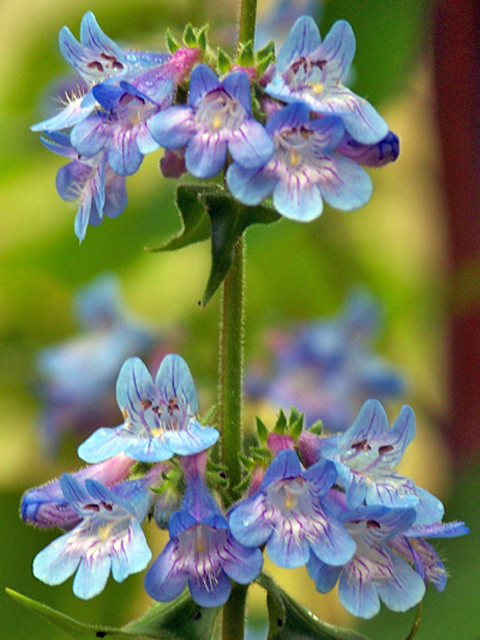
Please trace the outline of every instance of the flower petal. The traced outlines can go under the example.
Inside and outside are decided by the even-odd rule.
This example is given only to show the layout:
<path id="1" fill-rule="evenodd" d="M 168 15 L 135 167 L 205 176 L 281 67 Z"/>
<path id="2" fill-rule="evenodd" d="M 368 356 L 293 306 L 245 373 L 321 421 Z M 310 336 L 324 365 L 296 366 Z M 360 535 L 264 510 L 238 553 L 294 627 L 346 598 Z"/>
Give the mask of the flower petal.
<path id="1" fill-rule="evenodd" d="M 208 583 L 201 577 L 195 578 L 189 577 L 188 583 L 193 600 L 202 607 L 213 607 L 222 606 L 229 598 L 231 591 L 231 583 L 222 569 L 218 575 L 211 577 Z"/>
<path id="2" fill-rule="evenodd" d="M 303 16 L 297 19 L 289 33 L 284 45 L 278 55 L 276 63 L 278 72 L 283 73 L 291 63 L 301 57 L 306 56 L 320 46 L 321 40 L 319 30 L 314 20 L 309 16 Z"/>
<path id="3" fill-rule="evenodd" d="M 261 124 L 253 119 L 247 119 L 237 130 L 232 132 L 228 145 L 231 154 L 234 160 L 244 167 L 251 169 L 264 166 L 270 159 L 273 155 L 274 150 L 274 146 L 272 141 Z"/>
<path id="4" fill-rule="evenodd" d="M 218 134 L 197 133 L 188 144 L 185 155 L 186 166 L 188 171 L 195 177 L 205 179 L 214 177 L 222 170 L 227 158 L 227 142 Z"/>
<path id="5" fill-rule="evenodd" d="M 174 542 L 169 541 L 162 552 L 155 561 L 146 574 L 144 583 L 145 589 L 149 596 L 158 601 L 163 602 L 168 602 L 177 598 L 185 588 L 187 580 L 186 574 L 176 569 L 176 546 Z"/>

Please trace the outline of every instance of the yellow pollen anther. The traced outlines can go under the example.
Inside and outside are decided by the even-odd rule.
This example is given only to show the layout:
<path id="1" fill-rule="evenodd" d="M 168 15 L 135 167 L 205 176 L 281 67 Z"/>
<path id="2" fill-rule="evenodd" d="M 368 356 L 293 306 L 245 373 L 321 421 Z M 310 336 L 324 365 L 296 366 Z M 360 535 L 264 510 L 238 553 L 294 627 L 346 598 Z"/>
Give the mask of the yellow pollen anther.
<path id="1" fill-rule="evenodd" d="M 286 509 L 290 510 L 293 509 L 296 504 L 297 501 L 295 495 L 291 493 L 289 489 L 287 487 L 285 490 L 286 493 L 285 504 Z"/>
<path id="2" fill-rule="evenodd" d="M 295 150 L 291 150 L 290 155 L 290 163 L 292 167 L 298 166 L 301 160 L 301 156 Z"/>
<path id="3" fill-rule="evenodd" d="M 213 128 L 217 130 L 221 128 L 222 128 L 223 124 L 222 118 L 220 116 L 216 116 L 213 120 Z"/>
<path id="4" fill-rule="evenodd" d="M 315 94 L 319 94 L 323 91 L 324 85 L 320 83 L 314 83 L 316 84 L 312 84 L 311 86 Z"/>

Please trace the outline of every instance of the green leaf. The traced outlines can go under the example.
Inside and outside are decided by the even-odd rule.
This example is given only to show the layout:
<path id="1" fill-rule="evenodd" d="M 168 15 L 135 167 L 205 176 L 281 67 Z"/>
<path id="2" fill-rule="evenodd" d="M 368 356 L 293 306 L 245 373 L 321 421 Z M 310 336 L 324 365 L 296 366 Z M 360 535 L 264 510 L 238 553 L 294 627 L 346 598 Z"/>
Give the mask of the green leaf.
<path id="1" fill-rule="evenodd" d="M 223 75 L 229 72 L 233 62 L 231 58 L 221 49 L 217 47 L 217 62 L 219 71 Z"/>
<path id="2" fill-rule="evenodd" d="M 212 241 L 211 250 L 212 260 L 211 271 L 203 299 L 203 306 L 207 304 L 227 275 L 232 263 L 236 243 L 248 227 L 254 224 L 270 224 L 282 219 L 272 206 L 265 203 L 255 206 L 246 206 L 239 203 L 226 191 L 218 192 L 206 192 L 199 196 L 206 206 L 211 223 L 211 237 Z"/>
<path id="3" fill-rule="evenodd" d="M 295 601 L 268 576 L 262 572 L 257 581 L 267 592 L 267 602 L 269 618 L 269 630 L 267 640 L 368 640 L 367 637 L 353 630 L 345 629 L 323 622 L 309 611 Z"/>
<path id="4" fill-rule="evenodd" d="M 269 432 L 267 427 L 261 419 L 257 416 L 256 417 L 256 427 L 258 439 L 260 443 L 260 444 L 264 445 L 266 444 Z"/>
<path id="5" fill-rule="evenodd" d="M 275 426 L 273 430 L 276 433 L 280 434 L 284 434 L 286 433 L 287 425 L 287 419 L 282 409 L 280 409 L 276 422 Z"/>
<path id="6" fill-rule="evenodd" d="M 129 638 L 136 640 L 141 640 L 145 638 L 154 638 L 164 640 L 209 640 L 212 636 L 215 623 L 220 608 L 205 609 L 194 603 L 189 593 L 185 592 L 172 603 L 156 603 L 140 618 L 120 628 L 102 627 L 81 623 L 66 615 L 7 588 L 7 593 L 15 600 L 28 609 L 64 631 L 76 640 L 95 640 L 99 638 L 106 638 L 112 640 Z"/>
<path id="7" fill-rule="evenodd" d="M 292 423 L 294 424 L 289 427 L 289 435 L 296 441 L 298 440 L 300 436 L 303 431 L 304 416 L 305 415 L 301 414 L 296 422 Z"/>
<path id="8" fill-rule="evenodd" d="M 308 430 L 308 431 L 316 435 L 321 436 L 323 431 L 323 423 L 321 420 L 317 420 Z"/>
<path id="9" fill-rule="evenodd" d="M 150 250 L 155 252 L 164 251 L 172 251 L 177 250 L 198 242 L 206 240 L 210 237 L 210 223 L 205 206 L 199 198 L 203 194 L 212 192 L 215 193 L 222 190 L 220 188 L 212 185 L 206 186 L 193 184 L 191 185 L 178 185 L 176 192 L 176 204 L 180 213 L 182 224 L 180 232 L 165 244 L 157 248 Z"/>
<path id="10" fill-rule="evenodd" d="M 167 47 L 170 52 L 171 53 L 175 53 L 180 47 L 180 45 L 176 40 L 171 33 L 169 28 L 167 28 L 166 35 L 166 41 Z"/>
<path id="11" fill-rule="evenodd" d="M 237 64 L 244 67 L 248 67 L 253 66 L 254 62 L 254 56 L 253 43 L 251 40 L 243 44 L 240 52 L 237 58 Z"/>
<path id="12" fill-rule="evenodd" d="M 198 45 L 203 52 L 205 52 L 208 45 L 208 36 L 209 26 L 210 25 L 206 24 L 199 29 L 196 36 Z"/>
<path id="13" fill-rule="evenodd" d="M 256 52 L 256 57 L 259 62 L 268 58 L 275 55 L 275 42 L 271 39 L 267 44 Z"/>
<path id="14" fill-rule="evenodd" d="M 188 23 L 185 28 L 183 35 L 183 41 L 186 46 L 191 47 L 196 47 L 197 45 L 197 39 L 193 28 L 191 24 L 189 23 Z"/>

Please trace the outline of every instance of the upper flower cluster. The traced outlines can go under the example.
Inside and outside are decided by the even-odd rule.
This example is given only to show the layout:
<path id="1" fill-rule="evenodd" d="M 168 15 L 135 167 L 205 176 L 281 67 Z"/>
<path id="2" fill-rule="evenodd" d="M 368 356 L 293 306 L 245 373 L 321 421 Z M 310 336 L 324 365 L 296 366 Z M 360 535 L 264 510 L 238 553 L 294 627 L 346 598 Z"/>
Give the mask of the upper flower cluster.
<path id="1" fill-rule="evenodd" d="M 347 211 L 364 206 L 372 194 L 372 181 L 362 166 L 382 166 L 398 156 L 398 139 L 371 105 L 344 86 L 355 51 L 355 40 L 351 26 L 343 20 L 336 23 L 323 42 L 315 22 L 309 15 L 297 19 L 275 61 L 266 71 L 252 59 L 249 64 L 240 56 L 236 64 L 217 63 L 205 39 L 199 38 L 195 45 L 176 49 L 170 54 L 123 50 L 104 34 L 90 11 L 82 19 L 79 43 L 66 26 L 60 31 L 60 50 L 81 77 L 85 89 L 73 97 L 60 113 L 32 127 L 49 135 L 43 142 L 49 149 L 72 160 L 57 174 L 57 188 L 62 198 L 80 203 L 74 229 L 82 241 L 88 224 L 99 225 L 105 216 L 115 217 L 123 211 L 127 202 L 124 178 L 138 171 L 144 156 L 161 146 L 167 151 L 162 165 L 165 175 L 178 177 L 185 170 L 199 178 L 212 178 L 225 169 L 227 186 L 234 198 L 246 205 L 257 205 L 270 195 L 279 214 L 298 221 L 309 221 L 321 215 L 324 201 L 336 208 Z M 69 135 L 58 132 L 69 128 Z"/>

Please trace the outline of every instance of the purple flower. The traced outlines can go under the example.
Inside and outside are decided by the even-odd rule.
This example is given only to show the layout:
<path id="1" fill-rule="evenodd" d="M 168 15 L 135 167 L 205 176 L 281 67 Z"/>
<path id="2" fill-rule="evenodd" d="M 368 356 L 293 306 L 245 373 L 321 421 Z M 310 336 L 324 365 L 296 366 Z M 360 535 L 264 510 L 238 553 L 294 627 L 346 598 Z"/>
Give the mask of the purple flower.
<path id="1" fill-rule="evenodd" d="M 347 21 L 336 21 L 322 44 L 317 24 L 310 16 L 302 16 L 295 22 L 277 58 L 276 74 L 266 89 L 269 94 L 286 102 L 302 101 L 314 112 L 324 115 L 334 114 L 341 117 L 349 134 L 356 140 L 364 144 L 376 144 L 388 134 L 388 127 L 384 120 L 367 101 L 359 97 L 344 86 L 354 55 L 356 45 L 353 30 Z"/>
<path id="2" fill-rule="evenodd" d="M 441 538 L 461 536 L 469 533 L 469 529 L 461 522 L 452 522 L 450 523 L 437 523 L 427 526 L 415 526 L 389 540 L 389 546 L 414 565 L 417 572 L 422 578 L 426 587 L 430 581 L 439 592 L 443 591 L 446 585 L 447 577 L 447 572 L 435 549 L 423 538 Z"/>
<path id="3" fill-rule="evenodd" d="M 425 594 L 425 586 L 422 579 L 407 562 L 388 546 L 389 540 L 408 529 L 414 522 L 416 515 L 414 509 L 392 509 L 377 507 L 366 507 L 344 512 L 341 518 L 356 544 L 356 550 L 352 558 L 342 566 L 330 566 L 312 554 L 307 566 L 308 573 L 314 581 L 319 592 L 326 593 L 331 590 L 339 579 L 338 590 L 340 601 L 347 611 L 356 616 L 368 619 L 379 613 L 381 599 L 392 611 L 406 611 L 420 602 Z"/>
<path id="4" fill-rule="evenodd" d="M 267 552 L 271 560 L 279 566 L 292 568 L 305 565 L 313 555 L 332 565 L 342 565 L 351 558 L 355 550 L 355 544 L 344 527 L 330 511 L 324 500 L 325 496 L 336 480 L 337 474 L 334 466 L 328 461 L 321 461 L 303 472 L 296 452 L 289 450 L 283 450 L 276 457 L 267 471 L 259 490 L 254 494 L 233 508 L 229 520 L 232 533 L 240 543 L 250 546 L 259 546 L 265 543 Z"/>
<path id="5" fill-rule="evenodd" d="M 126 482 L 109 490 L 95 480 L 87 479 L 84 487 L 68 474 L 63 474 L 60 481 L 62 491 L 67 502 L 75 509 L 81 521 L 75 528 L 51 543 L 34 558 L 33 573 L 37 578 L 50 585 L 61 584 L 76 572 L 72 588 L 76 596 L 83 599 L 89 599 L 99 594 L 105 587 L 110 571 L 117 582 L 122 582 L 128 575 L 144 570 L 152 556 L 140 524 L 146 516 L 154 494 L 148 489 L 151 479 L 147 476 L 141 480 Z"/>
<path id="6" fill-rule="evenodd" d="M 337 151 L 350 158 L 360 165 L 377 168 L 394 161 L 398 158 L 400 148 L 398 136 L 389 130 L 386 137 L 374 144 L 363 144 L 356 141 L 350 134 L 346 133 L 337 147 Z"/>
<path id="7" fill-rule="evenodd" d="M 125 419 L 123 424 L 115 428 L 102 428 L 93 433 L 79 448 L 78 453 L 86 462 L 100 462 L 122 451 L 130 457 L 145 462 L 155 462 L 167 460 L 175 454 L 186 456 L 201 452 L 214 444 L 219 436 L 217 429 L 209 427 L 202 427 L 195 417 L 198 407 L 196 389 L 188 365 L 179 355 L 169 354 L 163 360 L 160 366 L 154 383 L 146 367 L 139 358 L 129 358 L 122 367 L 117 382 L 117 401 Z"/>
<path id="8" fill-rule="evenodd" d="M 223 605 L 229 598 L 231 590 L 230 579 L 242 584 L 248 584 L 257 578 L 263 566 L 263 556 L 260 550 L 242 545 L 232 536 L 228 524 L 201 479 L 197 477 L 191 479 L 188 483 L 181 510 L 174 513 L 169 522 L 170 540 L 163 551 L 150 568 L 145 577 L 145 588 L 148 594 L 157 601 L 166 602 L 173 600 L 181 594 L 187 583 L 194 601 L 202 607 L 214 607 Z"/>
<path id="9" fill-rule="evenodd" d="M 395 469 L 402 457 L 405 449 L 414 437 L 415 431 L 415 419 L 412 409 L 407 406 L 403 406 L 396 421 L 390 428 L 387 415 L 379 402 L 371 399 L 365 403 L 353 425 L 343 434 L 318 440 L 318 455 L 334 462 L 338 473 L 338 483 L 345 488 L 348 508 L 356 508 L 365 503 L 370 506 L 386 506 L 393 509 L 402 508 L 413 508 L 416 515 L 415 525 L 426 525 L 438 522 L 443 518 L 444 508 L 440 500 L 423 489 L 416 486 L 412 480 L 397 473 Z"/>
<path id="10" fill-rule="evenodd" d="M 37 368 L 43 380 L 39 389 L 46 404 L 41 421 L 42 434 L 49 451 L 54 453 L 62 433 L 68 430 L 91 430 L 110 420 L 115 409 L 114 386 L 118 372 L 125 358 L 134 354 L 147 352 L 154 345 L 155 337 L 151 328 L 128 310 L 121 298 L 120 284 L 117 278 L 110 274 L 104 274 L 77 292 L 75 300 L 75 313 L 83 330 L 80 335 L 54 347 L 44 350 L 39 354 Z"/>
<path id="11" fill-rule="evenodd" d="M 56 479 L 42 486 L 28 490 L 22 497 L 21 506 L 21 517 L 26 523 L 42 528 L 60 528 L 67 531 L 80 522 L 81 518 L 78 513 L 65 497 L 61 487 L 60 479 Z M 122 454 L 118 455 L 104 462 L 84 468 L 70 475 L 74 479 L 84 486 L 87 479 L 95 480 L 110 488 L 126 478 L 129 474 L 135 461 Z"/>
<path id="12" fill-rule="evenodd" d="M 371 197 L 373 186 L 369 175 L 353 161 L 339 154 L 334 150 L 344 134 L 344 125 L 338 117 L 326 117 L 311 121 L 308 108 L 299 102 L 286 107 L 271 118 L 266 125 L 266 130 L 273 140 L 275 150 L 273 158 L 264 166 L 257 169 L 243 166 L 237 161 L 229 167 L 227 174 L 227 184 L 234 197 L 246 205 L 256 205 L 273 192 L 273 203 L 278 212 L 288 218 L 304 222 L 311 221 L 323 212 L 323 199 L 333 207 L 348 211 L 365 205 Z"/>
<path id="13" fill-rule="evenodd" d="M 187 170 L 193 175 L 199 178 L 210 178 L 218 174 L 225 164 L 228 150 L 235 161 L 248 168 L 260 167 L 269 160 L 273 152 L 273 145 L 261 124 L 253 119 L 251 105 L 249 77 L 242 71 L 232 72 L 221 82 L 207 64 L 200 64 L 193 70 L 190 83 L 189 106 L 176 106 L 161 112 L 153 117 L 150 126 L 152 137 L 165 149 L 175 149 L 186 146 L 185 160 Z"/>
<path id="14" fill-rule="evenodd" d="M 273 404 L 287 411 L 291 405 L 304 413 L 306 424 L 310 425 L 321 418 L 325 430 L 329 432 L 344 431 L 351 425 L 363 403 L 370 397 L 385 399 L 402 395 L 405 389 L 405 381 L 398 371 L 373 351 L 374 338 L 379 328 L 382 313 L 378 303 L 367 291 L 355 290 L 348 298 L 344 307 L 336 317 L 316 319 L 299 325 L 297 329 L 288 333 L 277 331 L 270 341 L 274 357 L 273 370 L 270 376 L 261 373 L 249 374 L 246 386 L 248 394 L 253 397 L 264 397 Z"/>
<path id="15" fill-rule="evenodd" d="M 41 139 L 45 146 L 56 153 L 73 159 L 69 164 L 59 169 L 56 179 L 56 187 L 61 198 L 69 202 L 75 202 L 79 205 L 74 225 L 75 233 L 81 243 L 85 238 L 88 224 L 95 226 L 100 225 L 105 216 L 112 218 L 118 217 L 124 210 L 127 204 L 127 195 L 125 187 L 125 178 L 114 173 L 107 162 L 105 153 L 100 152 L 95 156 L 88 158 L 80 156 L 71 145 L 69 137 L 64 134 L 52 132 L 49 139 Z"/>
<path id="16" fill-rule="evenodd" d="M 151 68 L 165 63 L 169 58 L 169 54 L 162 54 L 123 50 L 101 30 L 92 12 L 87 12 L 82 19 L 80 30 L 80 43 L 66 26 L 61 29 L 59 37 L 60 49 L 65 59 L 80 75 L 88 87 L 93 87 L 100 83 L 131 79 L 143 73 Z M 73 126 L 86 118 L 95 108 L 96 104 L 92 89 L 82 93 L 70 100 L 65 108 L 57 115 L 31 127 L 32 131 L 55 131 Z"/>

